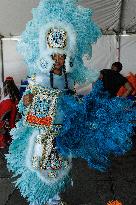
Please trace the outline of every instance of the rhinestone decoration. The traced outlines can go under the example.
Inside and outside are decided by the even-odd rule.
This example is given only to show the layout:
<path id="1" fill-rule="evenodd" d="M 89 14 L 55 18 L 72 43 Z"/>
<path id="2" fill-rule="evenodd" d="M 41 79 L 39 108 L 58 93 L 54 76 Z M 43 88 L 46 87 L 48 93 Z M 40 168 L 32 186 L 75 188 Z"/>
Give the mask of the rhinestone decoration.
<path id="1" fill-rule="evenodd" d="M 54 178 L 58 177 L 60 169 L 61 170 L 63 170 L 68 168 L 69 164 L 68 160 L 63 159 L 59 154 L 55 145 L 55 137 L 58 135 L 61 128 L 61 125 L 54 125 L 52 126 L 47 128 L 44 133 L 43 133 L 39 135 L 35 138 L 35 143 L 34 148 L 37 144 L 41 145 L 42 149 L 41 157 L 39 156 L 35 156 L 35 153 L 34 156 L 32 158 L 32 167 L 37 170 L 41 170 L 39 169 L 46 171 L 49 178 Z"/>
<path id="2" fill-rule="evenodd" d="M 40 144 L 42 144 L 42 135 L 38 135 L 35 140 L 35 143 Z"/>
<path id="3" fill-rule="evenodd" d="M 52 48 L 65 48 L 67 43 L 67 34 L 64 30 L 60 29 L 50 29 L 50 30 L 47 35 L 47 42 L 49 47 Z"/>
<path id="4" fill-rule="evenodd" d="M 33 150 L 32 163 L 32 167 L 40 172 L 44 171 L 46 172 L 48 177 L 51 178 L 55 178 L 59 176 L 60 170 L 63 170 L 68 168 L 69 164 L 68 160 L 62 158 L 57 151 L 57 149 L 55 143 L 55 138 L 59 133 L 62 126 L 63 125 L 59 125 L 53 124 L 54 118 L 56 114 L 57 101 L 61 91 L 57 89 L 49 89 L 39 86 L 33 86 L 35 85 L 31 86 L 31 90 L 33 95 L 33 100 L 32 104 L 28 107 L 27 114 L 25 120 L 25 122 L 32 126 L 40 128 L 42 128 L 42 133 L 36 136 L 34 143 Z M 39 147 L 40 149 L 40 155 L 35 153 L 35 150 Z"/>
<path id="5" fill-rule="evenodd" d="M 54 118 L 56 114 L 56 106 L 58 97 L 61 91 L 60 91 L 57 89 L 46 89 L 40 86 L 34 86 L 30 89 L 32 89 L 33 96 L 34 95 L 32 104 L 28 107 L 27 112 L 25 119 L 25 122 L 32 126 L 41 127 L 48 127 L 52 125 L 53 123 Z"/>
<path id="6" fill-rule="evenodd" d="M 41 58 L 40 60 L 40 64 L 42 68 L 42 69 L 46 69 L 48 66 L 48 61 L 44 60 L 46 59 Z"/>
<path id="7" fill-rule="evenodd" d="M 36 169 L 40 168 L 39 167 L 39 157 L 37 156 L 33 156 L 32 161 L 32 167 Z"/>

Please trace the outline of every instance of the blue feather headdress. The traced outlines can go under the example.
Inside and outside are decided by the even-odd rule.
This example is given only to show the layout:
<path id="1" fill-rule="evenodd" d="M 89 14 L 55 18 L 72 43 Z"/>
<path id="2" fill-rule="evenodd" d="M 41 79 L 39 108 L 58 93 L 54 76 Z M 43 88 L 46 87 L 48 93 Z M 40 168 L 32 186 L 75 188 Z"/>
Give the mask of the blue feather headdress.
<path id="1" fill-rule="evenodd" d="M 93 81 L 98 77 L 94 75 L 90 77 L 89 70 L 85 66 L 82 59 L 85 54 L 88 54 L 91 58 L 92 54 L 92 49 L 91 44 L 96 42 L 99 36 L 101 36 L 101 32 L 97 25 L 91 20 L 92 12 L 90 9 L 84 8 L 78 5 L 76 0 L 42 0 L 37 8 L 32 9 L 33 19 L 26 24 L 26 30 L 22 33 L 20 43 L 19 41 L 18 48 L 19 52 L 23 55 L 29 69 L 29 75 L 36 74 L 40 72 L 44 73 L 49 72 L 52 67 L 53 63 L 51 56 L 54 53 L 66 54 L 66 60 L 65 64 L 66 68 L 66 71 L 71 73 L 71 76 L 75 82 L 84 83 L 86 80 Z M 50 47 L 56 42 L 60 46 L 56 46 Z"/>

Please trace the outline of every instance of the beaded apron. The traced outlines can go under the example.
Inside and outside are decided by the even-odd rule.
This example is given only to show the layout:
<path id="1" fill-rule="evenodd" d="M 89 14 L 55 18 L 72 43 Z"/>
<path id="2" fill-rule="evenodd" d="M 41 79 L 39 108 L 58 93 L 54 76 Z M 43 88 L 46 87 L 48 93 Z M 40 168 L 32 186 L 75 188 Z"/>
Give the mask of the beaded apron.
<path id="1" fill-rule="evenodd" d="M 35 128 L 33 134 L 30 138 L 29 146 L 28 151 L 27 158 L 26 162 L 28 167 L 33 171 L 35 171 L 42 180 L 50 183 L 52 181 L 58 178 L 63 176 L 69 170 L 70 166 L 70 160 L 67 160 L 58 154 L 56 147 L 55 141 L 55 137 L 59 134 L 61 127 L 61 125 L 53 124 L 56 114 L 57 105 L 57 101 L 61 92 L 60 90 L 56 89 L 46 89 L 40 86 L 37 86 L 33 87 L 32 92 L 34 96 L 32 104 L 29 106 L 25 119 L 25 123 Z"/>

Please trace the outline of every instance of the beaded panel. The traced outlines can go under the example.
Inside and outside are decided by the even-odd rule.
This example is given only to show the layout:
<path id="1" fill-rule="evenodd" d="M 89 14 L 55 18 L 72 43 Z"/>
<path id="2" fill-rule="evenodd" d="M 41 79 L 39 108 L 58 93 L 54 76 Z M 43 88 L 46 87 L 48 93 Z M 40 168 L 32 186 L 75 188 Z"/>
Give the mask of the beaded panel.
<path id="1" fill-rule="evenodd" d="M 41 127 L 49 127 L 53 124 L 54 118 L 56 114 L 56 106 L 58 97 L 60 93 L 60 91 L 56 89 L 46 89 L 42 87 L 38 86 L 36 86 L 32 88 L 32 91 L 33 95 L 34 95 L 32 104 L 28 107 L 27 113 L 24 121 L 32 126 Z"/>

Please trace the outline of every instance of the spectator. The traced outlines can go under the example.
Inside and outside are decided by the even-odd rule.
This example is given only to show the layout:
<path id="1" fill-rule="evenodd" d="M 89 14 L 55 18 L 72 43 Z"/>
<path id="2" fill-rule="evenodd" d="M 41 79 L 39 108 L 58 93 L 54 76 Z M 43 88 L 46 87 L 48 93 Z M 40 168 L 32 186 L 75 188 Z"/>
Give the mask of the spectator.
<path id="1" fill-rule="evenodd" d="M 127 79 L 128 78 L 126 78 L 120 74 L 120 72 L 122 69 L 122 64 L 119 62 L 115 62 L 114 64 L 113 62 L 111 69 L 104 69 L 100 71 L 100 78 L 103 82 L 104 89 L 109 92 L 111 97 L 113 97 L 117 96 L 117 94 L 120 88 L 123 86 L 126 88 L 126 92 L 123 95 L 123 97 L 126 97 L 131 93 L 132 89 L 132 88 Z"/>
<path id="2" fill-rule="evenodd" d="M 20 101 L 20 96 L 19 91 L 17 87 L 14 82 L 13 78 L 11 77 L 7 77 L 3 84 L 3 96 L 0 102 L 0 148 L 4 148 L 6 147 L 6 143 L 7 143 L 12 140 L 11 139 L 9 135 L 10 128 L 11 129 L 15 127 L 15 122 L 17 111 L 17 106 L 19 99 Z M 7 124 L 8 121 L 8 126 Z"/>

